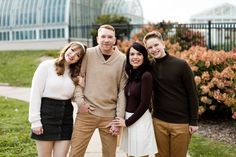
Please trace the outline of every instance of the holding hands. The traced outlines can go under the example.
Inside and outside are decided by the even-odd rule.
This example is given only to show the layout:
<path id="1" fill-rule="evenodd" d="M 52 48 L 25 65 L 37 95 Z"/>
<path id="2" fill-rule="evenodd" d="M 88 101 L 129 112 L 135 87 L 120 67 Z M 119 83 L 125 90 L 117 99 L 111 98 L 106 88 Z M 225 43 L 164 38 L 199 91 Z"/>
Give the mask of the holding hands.
<path id="1" fill-rule="evenodd" d="M 111 125 L 109 130 L 109 134 L 110 133 L 115 136 L 119 135 L 120 131 L 120 127 L 119 127 L 112 125 Z"/>
<path id="2" fill-rule="evenodd" d="M 119 135 L 120 129 L 120 127 L 126 127 L 125 122 L 125 120 L 123 118 L 117 117 L 113 120 L 111 121 L 113 122 L 111 122 L 106 126 L 111 128 L 109 128 L 109 131 L 111 134 L 117 136 L 115 135 Z"/>
<path id="3" fill-rule="evenodd" d="M 125 127 L 126 127 L 125 120 L 124 119 L 120 117 L 116 117 L 112 122 L 114 126 Z"/>

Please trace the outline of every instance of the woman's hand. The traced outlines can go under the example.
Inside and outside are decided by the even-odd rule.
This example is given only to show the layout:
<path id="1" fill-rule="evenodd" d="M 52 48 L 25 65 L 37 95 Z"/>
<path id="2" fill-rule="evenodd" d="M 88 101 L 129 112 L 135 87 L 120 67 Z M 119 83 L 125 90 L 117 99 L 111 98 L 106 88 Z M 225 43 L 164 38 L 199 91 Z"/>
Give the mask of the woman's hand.
<path id="1" fill-rule="evenodd" d="M 81 76 L 77 76 L 78 81 L 78 85 L 80 85 L 82 87 L 86 86 L 85 85 L 85 78 Z"/>
<path id="2" fill-rule="evenodd" d="M 38 128 L 33 128 L 32 131 L 34 134 L 39 135 L 43 134 L 43 128 L 41 127 L 36 127 Z"/>
<path id="3" fill-rule="evenodd" d="M 120 117 L 116 117 L 112 122 L 114 125 L 115 126 L 126 127 L 125 120 L 124 119 Z"/>

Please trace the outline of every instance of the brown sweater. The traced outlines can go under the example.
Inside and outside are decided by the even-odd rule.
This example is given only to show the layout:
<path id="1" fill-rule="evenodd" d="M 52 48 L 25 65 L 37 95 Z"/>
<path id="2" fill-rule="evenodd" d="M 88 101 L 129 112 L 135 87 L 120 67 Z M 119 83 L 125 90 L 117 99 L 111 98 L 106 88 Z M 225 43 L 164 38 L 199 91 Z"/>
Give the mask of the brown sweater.
<path id="1" fill-rule="evenodd" d="M 137 81 L 132 81 L 128 82 L 125 88 L 125 93 L 127 105 L 126 106 L 126 112 L 135 113 L 127 119 L 126 118 L 125 123 L 127 127 L 133 124 L 147 111 L 149 107 L 152 94 L 152 77 L 151 73 L 146 71 L 147 72 L 144 72 L 141 78 L 141 80 Z"/>
<path id="2" fill-rule="evenodd" d="M 192 71 L 186 61 L 183 60 L 170 55 L 167 52 L 167 55 L 160 59 L 156 59 L 152 64 L 153 88 L 154 92 L 153 107 L 153 116 L 163 121 L 171 123 L 182 124 L 187 123 L 194 126 L 197 125 L 198 115 L 198 98 L 197 91 Z"/>
<path id="3" fill-rule="evenodd" d="M 114 51 L 108 60 L 106 61 L 98 45 L 97 47 L 88 48 L 85 56 L 82 63 L 80 75 L 85 77 L 85 84 L 84 88 L 77 86 L 75 92 L 75 100 L 78 106 L 83 100 L 90 105 L 95 106 L 95 110 L 90 112 L 96 116 L 105 117 L 124 117 L 125 107 L 125 102 L 124 89 L 126 78 L 124 69 L 125 63 L 125 55 L 120 52 L 118 48 L 114 47 Z"/>

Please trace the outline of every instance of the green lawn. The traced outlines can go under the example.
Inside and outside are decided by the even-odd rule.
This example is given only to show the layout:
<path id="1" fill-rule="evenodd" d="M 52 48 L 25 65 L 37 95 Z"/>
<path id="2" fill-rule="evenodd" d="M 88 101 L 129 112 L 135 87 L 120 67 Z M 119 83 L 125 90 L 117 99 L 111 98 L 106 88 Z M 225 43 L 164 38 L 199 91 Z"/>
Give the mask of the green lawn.
<path id="1" fill-rule="evenodd" d="M 33 157 L 37 155 L 34 141 L 30 139 L 30 125 L 27 118 L 28 116 L 28 104 L 24 102 L 16 100 L 10 99 L 6 99 L 0 96 L 0 106 L 1 110 L 0 115 L 0 157 Z M 189 152 L 192 157 L 236 157 L 236 146 L 232 146 L 211 140 L 203 137 L 199 135 L 194 135 L 191 141 Z"/>
<path id="2" fill-rule="evenodd" d="M 228 144 L 225 144 L 221 142 L 210 140 L 212 139 L 205 138 L 199 135 L 194 135 L 191 140 L 190 147 L 189 149 L 191 157 L 236 157 L 236 145 L 232 146 Z"/>
<path id="3" fill-rule="evenodd" d="M 8 83 L 13 86 L 26 86 L 30 87 L 33 74 L 37 67 L 39 63 L 39 58 L 44 55 L 51 56 L 57 56 L 58 52 L 58 51 L 53 50 L 55 51 L 5 51 L 7 52 L 1 51 L 0 54 L 0 83 Z"/>
<path id="4" fill-rule="evenodd" d="M 6 99 L 2 97 L 0 97 L 0 109 L 1 107 L 0 116 L 0 157 L 33 157 L 37 155 L 35 146 L 34 141 L 30 139 L 30 126 L 28 120 L 28 104 L 24 102 L 16 100 L 10 99 Z"/>

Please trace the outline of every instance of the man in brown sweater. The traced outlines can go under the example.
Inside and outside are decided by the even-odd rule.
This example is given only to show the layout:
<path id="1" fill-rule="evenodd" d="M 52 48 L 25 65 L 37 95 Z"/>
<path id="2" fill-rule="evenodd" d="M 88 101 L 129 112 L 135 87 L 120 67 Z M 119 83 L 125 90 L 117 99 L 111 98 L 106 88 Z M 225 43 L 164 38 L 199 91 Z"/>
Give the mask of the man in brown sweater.
<path id="1" fill-rule="evenodd" d="M 75 100 L 78 105 L 79 111 L 76 118 L 71 143 L 71 148 L 70 157 L 83 157 L 85 153 L 87 147 L 92 135 L 96 128 L 98 128 L 100 134 L 102 145 L 102 149 L 103 157 L 115 157 L 116 149 L 117 137 L 113 135 L 119 133 L 119 128 L 112 126 L 112 130 L 106 127 L 115 117 L 124 117 L 125 108 L 125 104 L 124 87 L 126 80 L 124 69 L 125 63 L 125 55 L 120 52 L 114 45 L 116 40 L 115 36 L 115 32 L 114 28 L 110 25 L 103 25 L 98 29 L 98 33 L 97 40 L 98 46 L 90 48 L 88 48 L 85 56 L 82 63 L 80 75 L 85 77 L 85 82 L 84 87 L 78 86 L 75 91 Z"/>

